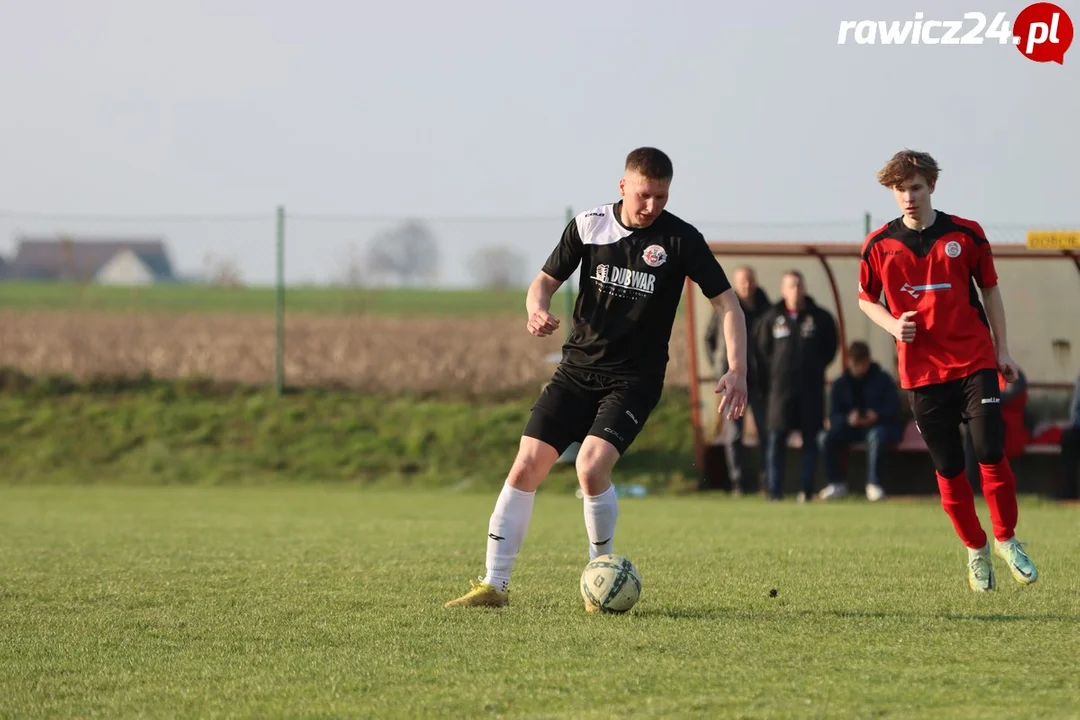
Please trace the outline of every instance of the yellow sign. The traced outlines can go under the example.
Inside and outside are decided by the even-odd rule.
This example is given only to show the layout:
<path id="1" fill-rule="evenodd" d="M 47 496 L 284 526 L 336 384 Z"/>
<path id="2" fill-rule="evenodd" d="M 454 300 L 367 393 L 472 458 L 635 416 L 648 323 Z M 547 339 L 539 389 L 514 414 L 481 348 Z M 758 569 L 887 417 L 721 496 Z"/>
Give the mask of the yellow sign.
<path id="1" fill-rule="evenodd" d="M 1026 238 L 1026 248 L 1033 250 L 1080 250 L 1080 231 L 1028 231 Z"/>

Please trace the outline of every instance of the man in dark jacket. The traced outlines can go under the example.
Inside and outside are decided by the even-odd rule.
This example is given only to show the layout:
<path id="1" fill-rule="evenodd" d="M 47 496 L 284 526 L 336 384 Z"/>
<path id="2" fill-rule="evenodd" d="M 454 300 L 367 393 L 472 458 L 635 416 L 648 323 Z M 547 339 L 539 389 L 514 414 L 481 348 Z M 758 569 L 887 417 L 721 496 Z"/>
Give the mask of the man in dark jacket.
<path id="1" fill-rule="evenodd" d="M 732 274 L 732 286 L 740 302 L 745 316 L 748 339 L 752 338 L 752 329 L 756 320 L 770 307 L 770 300 L 757 283 L 755 270 L 747 265 L 735 269 Z M 728 440 L 724 445 L 727 470 L 733 494 L 741 494 L 744 490 L 744 431 L 745 415 L 735 419 L 725 421 L 717 414 L 718 421 L 731 423 L 733 432 L 729 434 L 717 432 L 714 441 L 726 436 Z M 758 431 L 762 474 L 765 466 L 764 419 L 764 398 L 758 385 L 753 353 L 748 353 L 748 370 L 747 374 L 748 404 Z M 716 377 L 720 377 L 727 372 L 727 353 L 721 342 L 723 334 L 720 314 L 714 311 L 706 331 L 705 338 L 709 361 Z"/>
<path id="2" fill-rule="evenodd" d="M 1060 499 L 1078 500 L 1080 465 L 1080 378 L 1078 376 L 1074 390 L 1069 411 L 1069 423 L 1063 430 L 1060 443 L 1063 475 L 1061 486 L 1057 494 Z"/>
<path id="3" fill-rule="evenodd" d="M 758 365 L 758 379 L 766 398 L 766 442 L 768 491 L 771 499 L 781 499 L 788 437 L 792 430 L 799 430 L 803 438 L 799 501 L 804 502 L 812 497 L 819 450 L 817 437 L 823 425 L 824 411 L 825 371 L 836 355 L 838 345 L 836 322 L 830 313 L 817 305 L 806 293 L 805 280 L 798 270 L 788 270 L 781 280 L 781 301 L 764 313 L 756 324 L 754 348 Z"/>
<path id="4" fill-rule="evenodd" d="M 885 495 L 880 482 L 886 446 L 899 440 L 902 433 L 899 411 L 899 393 L 896 382 L 871 358 L 869 346 L 865 342 L 855 341 L 849 347 L 847 368 L 844 374 L 834 381 L 830 390 L 829 428 L 820 437 L 828 485 L 818 494 L 821 500 L 840 498 L 848 493 L 848 485 L 844 478 L 841 456 L 844 448 L 858 442 L 865 442 L 867 446 L 868 473 L 865 491 L 867 498 L 872 501 L 883 500 Z"/>

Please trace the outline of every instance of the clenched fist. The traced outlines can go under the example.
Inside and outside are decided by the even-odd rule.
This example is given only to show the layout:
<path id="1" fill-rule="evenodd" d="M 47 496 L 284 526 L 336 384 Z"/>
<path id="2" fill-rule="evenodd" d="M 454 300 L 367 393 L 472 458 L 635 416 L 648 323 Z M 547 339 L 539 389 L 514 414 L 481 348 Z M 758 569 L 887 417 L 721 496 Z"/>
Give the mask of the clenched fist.
<path id="1" fill-rule="evenodd" d="M 541 308 L 536 310 L 529 318 L 527 325 L 528 331 L 533 335 L 539 337 L 544 337 L 552 334 L 560 326 L 560 320 L 549 312 Z"/>
<path id="2" fill-rule="evenodd" d="M 896 339 L 902 342 L 909 343 L 914 340 L 916 333 L 916 324 L 913 318 L 917 315 L 917 311 L 906 311 L 895 322 L 891 333 Z"/>

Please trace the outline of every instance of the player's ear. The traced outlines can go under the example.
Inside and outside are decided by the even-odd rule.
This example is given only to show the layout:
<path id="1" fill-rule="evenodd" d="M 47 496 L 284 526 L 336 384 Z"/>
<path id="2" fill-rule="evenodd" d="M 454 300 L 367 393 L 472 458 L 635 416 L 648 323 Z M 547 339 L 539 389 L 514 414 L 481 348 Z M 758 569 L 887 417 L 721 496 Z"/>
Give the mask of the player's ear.
<path id="1" fill-rule="evenodd" d="M 625 198 L 625 187 L 626 179 L 624 175 L 619 182 L 619 186 L 620 196 Z"/>

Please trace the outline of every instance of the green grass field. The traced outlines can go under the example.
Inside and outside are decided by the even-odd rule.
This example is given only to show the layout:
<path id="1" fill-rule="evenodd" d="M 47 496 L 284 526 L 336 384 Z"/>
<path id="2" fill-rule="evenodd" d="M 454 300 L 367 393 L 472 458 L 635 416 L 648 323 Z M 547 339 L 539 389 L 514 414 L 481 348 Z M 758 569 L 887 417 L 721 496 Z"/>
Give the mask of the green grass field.
<path id="1" fill-rule="evenodd" d="M 511 584 L 511 607 L 501 610 L 446 610 L 441 605 L 482 571 L 486 527 L 495 495 L 437 491 L 359 492 L 349 487 L 273 486 L 258 488 L 1 488 L 0 501 L 0 717 L 214 717 L 585 717 L 952 718 L 1075 718 L 1080 702 L 1080 547 L 1076 508 L 1022 499 L 1020 532 L 1043 575 L 1034 587 L 1019 587 L 999 567 L 999 591 L 977 596 L 965 586 L 964 554 L 937 503 L 845 501 L 835 505 L 766 504 L 756 499 L 672 496 L 622 500 L 615 549 L 636 561 L 645 579 L 642 600 L 625 616 L 586 615 L 576 583 L 587 556 L 580 501 L 562 493 L 539 492 L 529 533 Z"/>
<path id="2" fill-rule="evenodd" d="M 275 290 L 271 288 L 245 288 L 235 289 L 194 285 L 159 285 L 137 288 L 65 283 L 0 282 L 0 309 L 25 310 L 98 310 L 142 312 L 235 312 L 272 314 L 275 310 Z M 286 312 L 338 315 L 364 313 L 393 316 L 440 316 L 473 317 L 524 313 L 525 289 L 497 290 L 358 289 L 335 287 L 299 287 L 286 290 Z M 552 306 L 557 313 L 565 310 L 565 291 L 561 291 Z"/>

